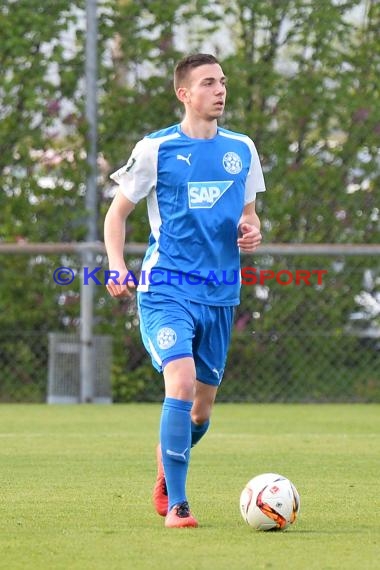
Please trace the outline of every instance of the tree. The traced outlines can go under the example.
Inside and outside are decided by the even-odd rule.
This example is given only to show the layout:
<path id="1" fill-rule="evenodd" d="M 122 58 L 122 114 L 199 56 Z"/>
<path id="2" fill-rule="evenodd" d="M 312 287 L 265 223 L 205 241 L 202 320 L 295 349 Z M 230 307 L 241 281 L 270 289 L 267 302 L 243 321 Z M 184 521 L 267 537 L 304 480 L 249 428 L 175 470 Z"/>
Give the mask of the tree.
<path id="1" fill-rule="evenodd" d="M 265 196 L 264 223 L 266 240 L 287 242 L 372 242 L 379 219 L 373 220 L 375 208 L 374 191 L 378 177 L 378 157 L 375 143 L 379 122 L 378 90 L 374 82 L 379 66 L 380 44 L 374 32 L 378 23 L 379 3 L 367 2 L 367 14 L 358 21 L 354 20 L 353 9 L 364 5 L 360 1 L 333 2 L 329 0 L 306 2 L 301 0 L 252 2 L 241 0 L 225 5 L 235 22 L 233 27 L 237 49 L 224 63 L 231 77 L 229 122 L 238 130 L 252 131 L 263 160 L 270 192 Z"/>
<path id="2" fill-rule="evenodd" d="M 0 177 L 2 189 L 0 207 L 4 215 L 0 231 L 0 239 L 10 241 L 19 237 L 34 241 L 74 239 L 82 234 L 78 229 L 80 213 L 76 207 L 78 194 L 77 189 L 83 179 L 83 139 L 78 127 L 81 121 L 79 83 L 82 76 L 78 71 L 83 63 L 83 47 L 65 35 L 70 27 L 74 30 L 78 22 L 80 2 L 56 1 L 47 12 L 42 4 L 34 0 L 21 0 L 17 2 L 6 0 L 0 8 L 2 39 L 0 50 L 1 65 L 6 71 L 0 77 L 0 97 L 2 113 L 2 127 L 0 137 Z M 71 208 L 74 214 L 69 221 L 65 213 L 66 208 Z M 56 223 L 51 223 L 53 215 Z"/>
<path id="3" fill-rule="evenodd" d="M 99 230 L 113 190 L 108 174 L 125 163 L 135 143 L 148 132 L 180 120 L 181 110 L 175 99 L 172 86 L 173 64 L 187 52 L 208 51 L 218 54 L 230 82 L 225 126 L 252 135 L 261 156 L 269 192 L 257 200 L 266 242 L 376 242 L 379 228 L 379 213 L 374 191 L 379 185 L 378 141 L 380 120 L 379 87 L 380 43 L 378 37 L 380 6 L 375 0 L 320 0 L 230 0 L 157 1 L 105 0 L 98 2 L 99 20 Z M 2 128 L 0 132 L 0 181 L 1 241 L 65 241 L 85 239 L 85 202 L 86 156 L 83 77 L 84 73 L 84 0 L 58 0 L 46 7 L 35 0 L 4 0 L 0 8 L 0 62 L 4 71 L 0 78 L 0 99 Z M 78 330 L 79 298 L 77 281 L 69 287 L 58 287 L 52 280 L 53 269 L 59 265 L 79 266 L 75 256 L 40 256 L 32 258 L 3 258 L 0 292 L 3 308 L 0 319 L 3 330 Z M 147 358 L 140 350 L 135 304 L 110 300 L 103 287 L 96 287 L 96 332 L 115 333 L 117 366 L 136 378 L 134 395 L 144 395 Z M 237 317 L 244 317 L 247 329 L 257 327 L 264 336 L 274 331 L 281 319 L 297 320 L 306 292 L 295 291 L 282 316 L 273 289 L 265 299 L 258 299 L 255 288 L 243 290 L 243 302 Z M 127 225 L 128 241 L 146 242 L 149 231 L 145 205 L 139 204 Z M 326 292 L 338 311 L 330 323 L 332 327 L 350 311 L 350 299 L 341 299 L 338 274 Z M 128 263 L 137 271 L 141 259 L 129 255 Z M 320 316 L 330 318 L 321 299 Z M 274 269 L 276 260 L 268 258 L 265 267 Z M 244 348 L 237 335 L 236 354 Z M 105 267 L 107 261 L 100 256 L 96 261 Z M 260 312 L 260 323 L 251 316 Z M 286 265 L 286 258 L 276 261 Z"/>
<path id="4" fill-rule="evenodd" d="M 84 75 L 84 1 L 58 0 L 47 7 L 36 0 L 4 0 L 0 7 L 0 25 L 2 32 L 0 47 L 0 61 L 3 72 L 0 78 L 0 102 L 2 127 L 0 133 L 0 179 L 2 191 L 0 195 L 0 241 L 56 242 L 82 240 L 86 232 L 84 202 L 86 171 L 86 159 L 83 79 Z M 2 256 L 1 302 L 0 323 L 4 338 L 2 344 L 2 381 L 13 387 L 20 385 L 20 391 L 28 385 L 37 392 L 46 384 L 46 373 L 43 363 L 47 359 L 46 332 L 59 329 L 77 330 L 79 306 L 78 297 L 78 282 L 66 289 L 55 284 L 53 278 L 53 270 L 61 265 L 77 266 L 78 260 L 72 256 Z M 107 25 L 104 1 L 104 7 L 100 19 L 100 47 L 107 39 Z M 24 334 L 40 334 L 39 346 L 33 344 Z M 39 379 L 33 383 L 32 369 Z"/>

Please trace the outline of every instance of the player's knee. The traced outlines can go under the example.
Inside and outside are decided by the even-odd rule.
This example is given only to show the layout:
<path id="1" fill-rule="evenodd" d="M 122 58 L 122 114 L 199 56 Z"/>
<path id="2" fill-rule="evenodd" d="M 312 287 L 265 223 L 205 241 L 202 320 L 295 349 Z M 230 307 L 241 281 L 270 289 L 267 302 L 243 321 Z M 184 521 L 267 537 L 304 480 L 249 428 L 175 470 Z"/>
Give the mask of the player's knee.
<path id="1" fill-rule="evenodd" d="M 191 418 L 194 424 L 200 426 L 204 424 L 209 421 L 211 413 L 211 409 L 207 410 L 208 409 L 205 409 L 201 410 L 193 410 L 191 414 Z"/>
<path id="2" fill-rule="evenodd" d="M 168 362 L 164 368 L 164 372 L 166 395 L 175 398 L 193 401 L 195 392 L 195 370 L 193 360 L 188 357 Z"/>

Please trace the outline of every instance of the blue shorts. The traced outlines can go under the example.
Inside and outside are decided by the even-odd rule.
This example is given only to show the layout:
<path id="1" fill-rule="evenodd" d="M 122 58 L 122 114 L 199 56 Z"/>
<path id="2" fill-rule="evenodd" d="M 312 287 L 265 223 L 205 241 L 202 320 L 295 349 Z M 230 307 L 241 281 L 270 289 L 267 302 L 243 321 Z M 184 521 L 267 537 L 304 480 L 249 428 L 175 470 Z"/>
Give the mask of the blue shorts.
<path id="1" fill-rule="evenodd" d="M 206 384 L 217 386 L 221 383 L 224 371 L 231 335 L 234 312 L 234 306 L 212 306 L 196 303 L 185 299 L 172 297 L 156 292 L 137 293 L 141 335 L 144 345 L 152 359 L 153 366 L 161 373 L 168 362 L 183 357 L 192 357 L 195 363 L 197 379 Z"/>

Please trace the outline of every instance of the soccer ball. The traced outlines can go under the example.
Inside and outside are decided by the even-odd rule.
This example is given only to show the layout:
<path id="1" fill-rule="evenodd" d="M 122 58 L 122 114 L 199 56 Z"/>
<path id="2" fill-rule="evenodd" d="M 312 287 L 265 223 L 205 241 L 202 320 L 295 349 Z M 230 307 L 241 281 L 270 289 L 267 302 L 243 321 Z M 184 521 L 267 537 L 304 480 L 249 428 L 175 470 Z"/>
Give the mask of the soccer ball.
<path id="1" fill-rule="evenodd" d="M 295 522 L 300 509 L 300 500 L 299 495 L 295 487 L 290 480 L 278 474 L 272 473 L 266 473 L 257 476 L 248 481 L 240 496 L 240 509 L 242 517 L 249 525 L 257 530 L 283 530 Z"/>

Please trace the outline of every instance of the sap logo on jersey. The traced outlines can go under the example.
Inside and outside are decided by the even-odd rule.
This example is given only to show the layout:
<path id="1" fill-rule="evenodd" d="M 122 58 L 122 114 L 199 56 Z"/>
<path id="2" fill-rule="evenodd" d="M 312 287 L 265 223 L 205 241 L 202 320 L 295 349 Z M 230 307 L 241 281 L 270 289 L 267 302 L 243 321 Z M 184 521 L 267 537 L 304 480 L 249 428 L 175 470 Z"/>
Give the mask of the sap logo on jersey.
<path id="1" fill-rule="evenodd" d="M 188 182 L 188 189 L 189 207 L 193 209 L 198 208 L 212 208 L 219 199 L 233 183 L 233 181 L 210 181 L 206 182 Z"/>

